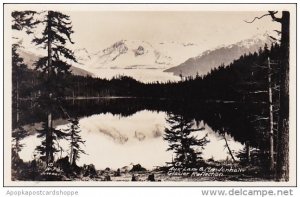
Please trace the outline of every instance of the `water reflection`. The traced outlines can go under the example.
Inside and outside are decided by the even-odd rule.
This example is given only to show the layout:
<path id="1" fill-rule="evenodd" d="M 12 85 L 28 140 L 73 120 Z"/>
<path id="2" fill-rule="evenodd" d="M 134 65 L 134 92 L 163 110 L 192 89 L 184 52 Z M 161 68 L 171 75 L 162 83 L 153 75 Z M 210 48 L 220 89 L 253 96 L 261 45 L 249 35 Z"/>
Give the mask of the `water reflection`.
<path id="1" fill-rule="evenodd" d="M 156 166 L 162 166 L 176 158 L 176 150 L 167 151 L 170 147 L 170 141 L 164 139 L 166 128 L 170 128 L 170 114 L 164 111 L 140 110 L 130 115 L 124 115 L 107 112 L 99 113 L 80 118 L 79 123 L 81 130 L 81 136 L 86 142 L 83 148 L 88 155 L 82 155 L 76 164 L 80 165 L 93 163 L 97 169 L 103 169 L 107 167 L 114 169 L 120 168 L 134 164 L 140 164 L 148 169 L 152 169 Z M 227 149 L 224 148 L 225 144 L 223 133 L 214 131 L 210 126 L 203 121 L 196 121 L 195 117 L 187 120 L 184 116 L 180 116 L 190 125 L 190 129 L 197 130 L 193 132 L 193 136 L 197 136 L 198 139 L 202 139 L 205 135 L 209 142 L 203 148 L 201 156 L 204 160 L 213 158 L 215 160 L 222 160 L 231 159 Z M 36 146 L 41 143 L 34 134 L 22 140 L 26 145 L 20 153 L 20 157 L 26 161 L 32 160 Z M 228 143 L 233 153 L 237 153 L 245 147 L 229 135 L 225 134 Z M 64 151 L 56 155 L 57 159 L 68 155 L 68 145 L 61 140 L 60 145 Z M 65 124 L 56 127 L 58 129 L 64 129 L 69 126 Z M 198 130 L 200 128 L 204 129 Z"/>
<path id="2" fill-rule="evenodd" d="M 197 128 L 194 127 L 194 123 L 192 119 L 184 119 L 183 115 L 179 115 L 171 113 L 169 113 L 167 119 L 168 125 L 165 130 L 164 140 L 168 141 L 169 145 L 168 151 L 172 151 L 175 153 L 175 157 L 173 161 L 172 160 L 172 165 L 176 165 L 176 163 L 180 163 L 182 166 L 189 167 L 195 167 L 201 162 L 203 162 L 202 154 L 205 147 L 210 141 L 208 139 L 208 135 L 206 134 L 203 136 L 199 137 L 199 134 L 204 133 L 205 127 Z M 198 132 L 203 131 L 200 133 Z"/>

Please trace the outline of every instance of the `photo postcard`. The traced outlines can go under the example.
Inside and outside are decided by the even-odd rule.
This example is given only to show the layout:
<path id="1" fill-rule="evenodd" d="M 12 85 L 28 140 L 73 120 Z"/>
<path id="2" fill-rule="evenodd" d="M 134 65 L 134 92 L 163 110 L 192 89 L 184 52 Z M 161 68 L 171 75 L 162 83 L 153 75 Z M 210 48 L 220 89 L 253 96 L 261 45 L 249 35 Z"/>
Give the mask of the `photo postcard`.
<path id="1" fill-rule="evenodd" d="M 4 186 L 296 186 L 296 4 L 4 4 L 4 11 L 4 169 Z"/>

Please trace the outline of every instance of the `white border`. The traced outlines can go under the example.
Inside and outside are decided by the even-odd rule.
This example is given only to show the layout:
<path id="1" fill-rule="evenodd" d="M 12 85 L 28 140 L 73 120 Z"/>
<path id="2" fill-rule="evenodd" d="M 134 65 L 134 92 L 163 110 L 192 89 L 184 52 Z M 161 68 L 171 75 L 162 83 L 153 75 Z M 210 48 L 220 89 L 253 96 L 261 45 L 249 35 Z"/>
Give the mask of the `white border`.
<path id="1" fill-rule="evenodd" d="M 4 145 L 5 149 L 3 157 L 5 164 L 4 176 L 5 178 L 5 186 L 217 186 L 295 186 L 296 182 L 296 164 L 296 150 L 296 110 L 295 106 L 296 102 L 296 90 L 295 86 L 296 82 L 296 31 L 295 33 L 296 28 L 295 17 L 296 19 L 295 5 L 271 4 L 262 4 L 258 5 L 252 4 L 237 5 L 229 4 L 216 4 L 186 5 L 178 4 L 158 5 L 150 4 L 129 5 L 125 4 L 111 5 L 106 4 L 100 5 L 84 5 L 80 4 L 72 5 L 53 5 L 55 4 L 47 5 L 35 5 L 30 4 L 26 5 L 5 4 L 4 21 L 4 29 L 5 33 L 4 44 L 4 58 L 5 62 L 4 67 L 4 94 L 5 98 L 4 109 L 4 137 L 5 141 Z M 11 42 L 10 11 L 20 9 L 29 9 L 36 6 L 41 9 L 49 9 L 49 8 L 63 11 L 64 10 L 80 11 L 113 10 L 117 11 L 121 10 L 134 11 L 132 10 L 147 11 L 165 11 L 167 10 L 180 11 L 239 11 L 243 10 L 248 11 L 289 10 L 291 14 L 291 31 L 290 72 L 290 164 L 290 182 L 153 182 L 155 183 L 147 182 L 80 182 L 32 182 L 28 181 L 24 182 L 13 182 L 10 178 L 10 145 L 11 117 L 11 69 L 10 65 L 11 57 Z"/>

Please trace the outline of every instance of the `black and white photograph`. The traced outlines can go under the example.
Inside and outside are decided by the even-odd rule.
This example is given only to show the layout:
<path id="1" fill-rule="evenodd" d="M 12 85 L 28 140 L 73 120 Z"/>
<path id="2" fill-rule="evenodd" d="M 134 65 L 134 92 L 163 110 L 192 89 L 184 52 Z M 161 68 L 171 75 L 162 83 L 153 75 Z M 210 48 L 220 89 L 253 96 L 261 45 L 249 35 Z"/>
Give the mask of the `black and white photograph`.
<path id="1" fill-rule="evenodd" d="M 4 9 L 4 179 L 4 185 L 9 186 L 148 186 L 237 186 L 296 186 L 296 4 L 233 4 L 229 5 L 215 4 L 74 4 L 5 4 Z"/>

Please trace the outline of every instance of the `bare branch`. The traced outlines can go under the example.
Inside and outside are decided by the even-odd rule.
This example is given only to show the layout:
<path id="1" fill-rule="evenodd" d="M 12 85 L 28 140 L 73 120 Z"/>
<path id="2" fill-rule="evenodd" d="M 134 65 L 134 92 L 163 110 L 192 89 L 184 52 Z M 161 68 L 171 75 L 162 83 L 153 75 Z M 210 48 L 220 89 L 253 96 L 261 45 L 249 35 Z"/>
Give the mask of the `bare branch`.
<path id="1" fill-rule="evenodd" d="M 251 67 L 261 68 L 268 69 L 268 67 L 263 65 L 259 65 L 259 64 L 254 63 L 252 64 L 256 65 Z"/>
<path id="2" fill-rule="evenodd" d="M 252 23 L 256 20 L 262 19 L 263 17 L 271 15 L 270 12 L 269 14 L 265 14 L 259 17 L 255 17 L 252 21 L 248 21 L 244 20 L 244 22 L 248 23 Z"/>
<path id="3" fill-rule="evenodd" d="M 268 119 L 268 117 L 266 117 L 258 115 L 253 115 L 253 117 L 260 118 L 264 119 L 264 118 Z"/>
<path id="4" fill-rule="evenodd" d="M 275 21 L 281 23 L 282 21 L 282 19 L 275 16 L 276 13 L 277 15 L 278 11 L 268 11 L 270 16 L 272 17 L 273 21 Z"/>
<path id="5" fill-rule="evenodd" d="M 272 89 L 279 90 L 280 88 L 280 86 L 278 85 L 276 85 L 272 87 Z"/>
<path id="6" fill-rule="evenodd" d="M 279 35 L 281 35 L 281 31 L 275 30 L 274 31 Z"/>
<path id="7" fill-rule="evenodd" d="M 276 37 L 270 36 L 269 36 L 272 40 L 277 41 L 279 40 L 275 38 Z"/>
<path id="8" fill-rule="evenodd" d="M 261 117 L 262 118 L 253 119 L 255 120 L 249 121 L 253 123 L 254 122 L 265 120 L 269 120 L 269 118 L 265 118 Z"/>
<path id="9" fill-rule="evenodd" d="M 249 92 L 249 94 L 255 94 L 264 93 L 268 93 L 268 91 L 252 91 L 254 92 Z"/>
<path id="10" fill-rule="evenodd" d="M 279 60 L 275 61 L 277 60 L 273 60 L 269 62 L 272 64 L 270 65 L 275 64 L 277 65 L 281 63 L 280 62 Z"/>
<path id="11" fill-rule="evenodd" d="M 248 21 L 244 20 L 244 22 L 249 23 L 253 23 L 255 20 L 259 20 L 267 16 L 271 16 L 272 20 L 278 22 L 282 23 L 280 22 L 282 21 L 281 18 L 276 17 L 275 14 L 279 13 L 277 12 L 279 11 L 268 11 L 268 14 L 265 14 L 259 17 L 255 17 L 252 21 Z"/>

